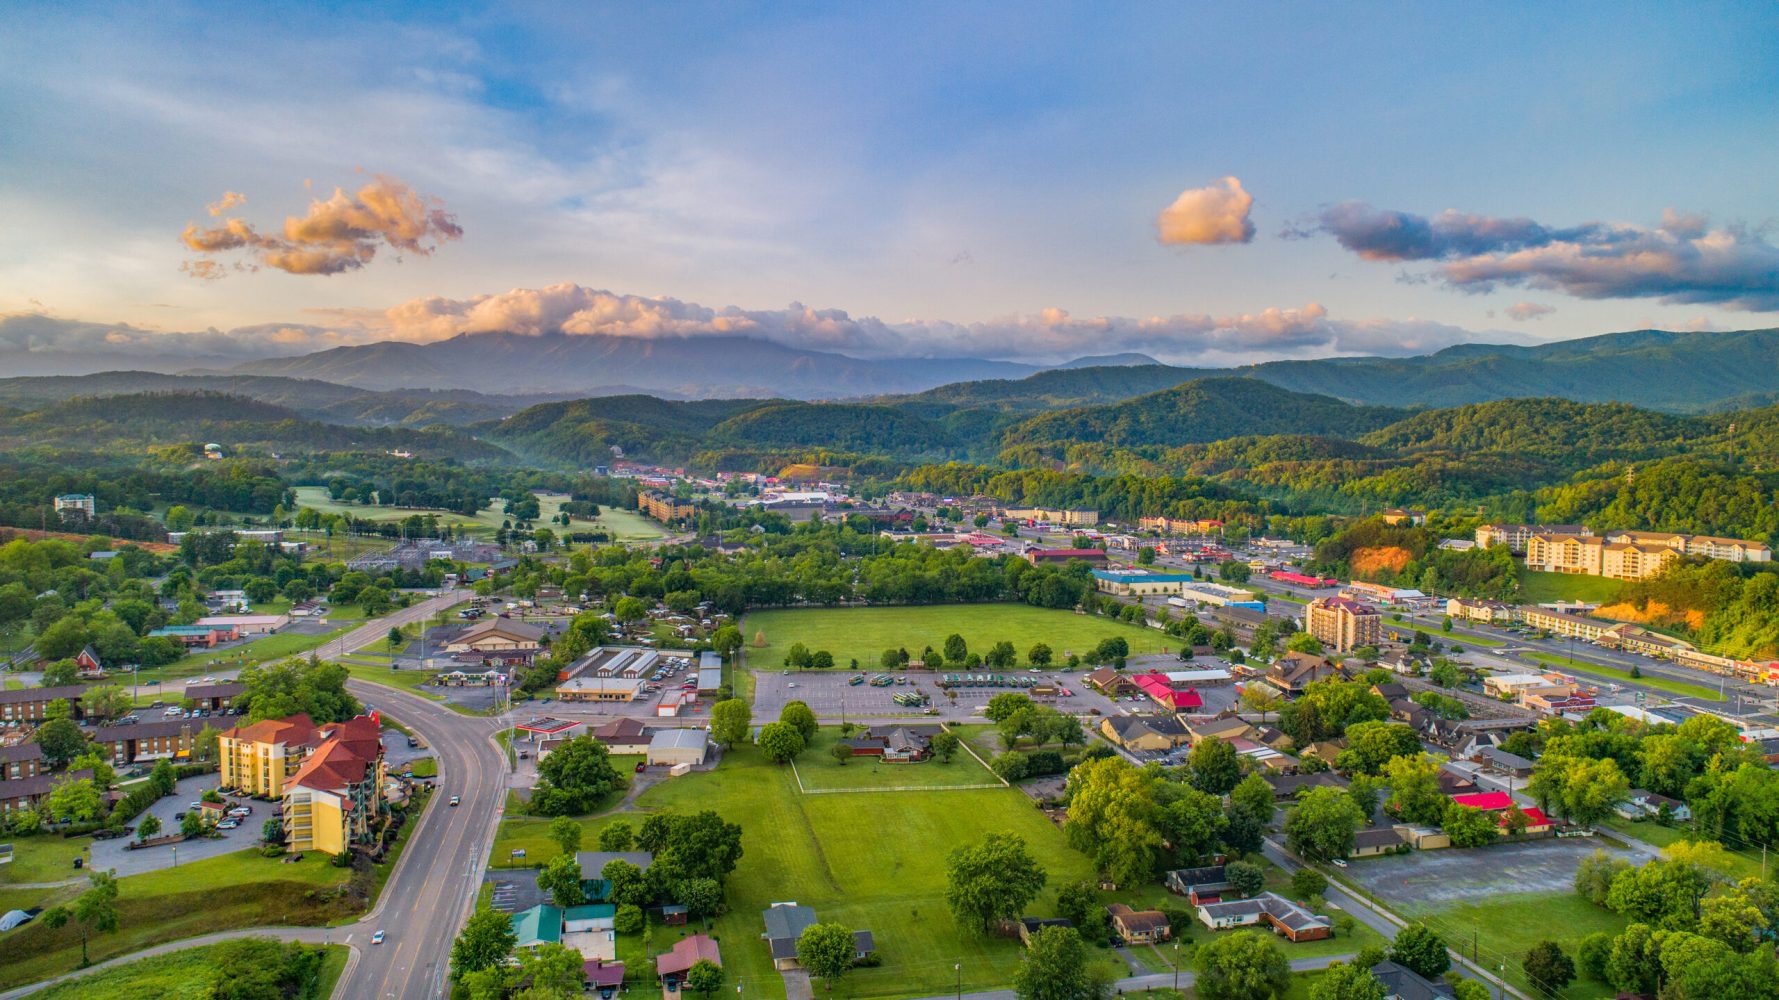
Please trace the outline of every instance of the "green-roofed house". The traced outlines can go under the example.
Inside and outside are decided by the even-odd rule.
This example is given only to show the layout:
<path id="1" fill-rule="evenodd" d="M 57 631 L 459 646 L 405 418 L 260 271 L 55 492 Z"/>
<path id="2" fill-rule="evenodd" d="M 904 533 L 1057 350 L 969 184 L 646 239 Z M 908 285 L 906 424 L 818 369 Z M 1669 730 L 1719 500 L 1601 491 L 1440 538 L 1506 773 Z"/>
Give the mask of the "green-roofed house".
<path id="1" fill-rule="evenodd" d="M 563 927 L 563 910 L 551 904 L 541 904 L 511 916 L 516 948 L 534 948 L 546 943 L 561 943 Z"/>

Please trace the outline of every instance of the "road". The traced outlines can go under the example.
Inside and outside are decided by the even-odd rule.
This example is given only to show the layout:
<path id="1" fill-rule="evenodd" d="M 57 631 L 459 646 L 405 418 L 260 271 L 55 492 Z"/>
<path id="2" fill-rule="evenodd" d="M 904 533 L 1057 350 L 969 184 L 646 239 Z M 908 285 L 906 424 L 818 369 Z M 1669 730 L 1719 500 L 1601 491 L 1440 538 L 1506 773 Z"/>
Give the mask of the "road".
<path id="1" fill-rule="evenodd" d="M 264 936 L 287 940 L 348 945 L 354 953 L 334 993 L 335 1000 L 427 1000 L 447 996 L 446 981 L 451 944 L 473 905 L 504 802 L 508 762 L 492 736 L 508 724 L 500 718 L 465 716 L 410 692 L 354 679 L 347 683 L 352 694 L 421 735 L 439 756 L 440 772 L 436 790 L 373 909 L 357 922 L 332 928 L 249 928 L 177 941 L 125 955 L 78 972 L 0 993 L 0 1000 L 26 996 L 57 982 L 148 956 L 239 937 Z M 459 591 L 405 608 L 359 627 L 317 652 L 330 659 L 384 640 L 390 627 L 417 622 L 466 599 L 469 592 Z M 385 944 L 372 947 L 369 940 L 376 930 L 386 931 Z M 461 806 L 448 806 L 451 795 L 461 796 Z"/>
<path id="2" fill-rule="evenodd" d="M 348 689 L 423 736 L 440 758 L 439 786 L 380 898 L 376 910 L 346 929 L 348 943 L 366 946 L 373 931 L 386 931 L 385 944 L 361 949 L 360 961 L 341 982 L 336 997 L 418 1000 L 446 995 L 445 980 L 451 943 L 474 903 L 506 790 L 507 759 L 491 738 L 505 723 L 491 718 L 462 716 L 443 706 L 407 692 L 355 680 Z M 461 806 L 448 806 L 451 795 L 461 796 Z"/>

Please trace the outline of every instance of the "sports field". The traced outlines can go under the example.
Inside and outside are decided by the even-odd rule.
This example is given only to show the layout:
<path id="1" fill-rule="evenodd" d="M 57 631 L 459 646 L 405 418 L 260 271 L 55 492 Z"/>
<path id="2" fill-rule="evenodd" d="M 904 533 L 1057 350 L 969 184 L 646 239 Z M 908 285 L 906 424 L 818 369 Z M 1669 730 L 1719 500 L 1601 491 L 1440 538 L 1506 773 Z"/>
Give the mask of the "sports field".
<path id="1" fill-rule="evenodd" d="M 1177 648 L 1178 640 L 1163 633 L 1098 616 L 1012 604 L 967 604 L 829 609 L 770 610 L 749 613 L 741 624 L 749 665 L 756 669 L 780 667 L 791 644 L 801 641 L 810 651 L 828 650 L 841 665 L 856 657 L 864 669 L 875 669 L 885 648 L 905 648 L 917 659 L 927 645 L 941 651 L 948 634 L 961 634 L 972 652 L 985 653 L 999 640 L 1012 642 L 1023 665 L 1027 651 L 1039 641 L 1049 645 L 1059 665 L 1071 652 L 1084 655 L 1107 636 L 1126 638 L 1132 655 L 1162 652 Z M 755 646 L 756 634 L 763 634 L 765 646 Z"/>
<path id="2" fill-rule="evenodd" d="M 492 536 L 505 519 L 504 501 L 495 500 L 492 505 L 472 517 L 436 510 L 365 505 L 339 502 L 329 498 L 325 487 L 303 486 L 296 488 L 298 506 L 311 508 L 323 513 L 347 514 L 360 519 L 376 521 L 398 521 L 413 515 L 436 515 L 441 525 L 450 525 L 468 534 L 486 537 Z M 570 530 L 606 530 L 618 541 L 646 541 L 663 537 L 661 527 L 635 511 L 615 509 L 602 506 L 600 518 L 594 519 L 574 518 Z M 540 515 L 535 524 L 555 530 L 561 527 L 551 523 L 567 497 L 561 494 L 538 494 Z"/>

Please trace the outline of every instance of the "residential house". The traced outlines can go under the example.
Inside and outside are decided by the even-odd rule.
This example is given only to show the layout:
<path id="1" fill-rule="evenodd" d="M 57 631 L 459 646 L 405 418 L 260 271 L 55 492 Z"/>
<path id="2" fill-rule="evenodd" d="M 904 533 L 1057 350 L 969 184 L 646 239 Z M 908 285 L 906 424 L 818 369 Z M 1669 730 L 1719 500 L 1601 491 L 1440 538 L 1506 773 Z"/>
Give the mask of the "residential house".
<path id="1" fill-rule="evenodd" d="M 1126 945 L 1147 945 L 1167 940 L 1172 936 L 1168 918 L 1158 910 L 1135 910 L 1123 903 L 1113 903 L 1106 907 L 1114 931 Z"/>
<path id="2" fill-rule="evenodd" d="M 1331 659 L 1315 654 L 1291 651 L 1281 656 L 1270 668 L 1265 678 L 1266 682 L 1286 696 L 1297 696 L 1311 682 L 1334 679 L 1340 677 L 1340 669 Z"/>
<path id="3" fill-rule="evenodd" d="M 583 966 L 583 974 L 586 990 L 595 994 L 606 1000 L 616 995 L 624 983 L 625 963 L 621 961 L 614 961 L 598 958 L 585 960 Z"/>
<path id="4" fill-rule="evenodd" d="M 1199 920 L 1212 930 L 1222 930 L 1249 926 L 1264 925 L 1291 941 L 1296 942 L 1324 939 L 1332 936 L 1332 925 L 1330 921 L 1289 900 L 1270 892 L 1264 892 L 1252 898 L 1205 903 L 1198 907 Z"/>
<path id="5" fill-rule="evenodd" d="M 1614 807 L 1614 812 L 1628 820 L 1656 819 L 1662 818 L 1665 810 L 1667 819 L 1680 822 L 1688 822 L 1693 818 L 1690 808 L 1685 802 L 1639 788 L 1630 789 L 1624 800 Z"/>
<path id="6" fill-rule="evenodd" d="M 842 743 L 850 747 L 853 755 L 877 757 L 886 762 L 918 762 L 927 760 L 931 755 L 931 739 L 942 731 L 942 727 L 934 725 L 894 725 L 868 728 L 842 739 Z"/>
<path id="7" fill-rule="evenodd" d="M 1345 741 L 1341 739 L 1333 739 L 1314 742 L 1302 749 L 1298 755 L 1303 758 L 1314 758 L 1332 766 L 1341 751 L 1345 749 Z"/>
<path id="8" fill-rule="evenodd" d="M 84 680 L 92 680 L 102 678 L 105 672 L 97 653 L 92 646 L 86 645 L 73 657 L 77 670 L 77 677 Z"/>
<path id="9" fill-rule="evenodd" d="M 1044 928 L 1051 927 L 1073 928 L 1073 922 L 1065 918 L 1045 918 L 1023 917 L 1017 923 L 1016 931 L 1023 945 L 1029 948 L 1034 937 Z"/>
<path id="10" fill-rule="evenodd" d="M 682 981 L 687 971 L 700 960 L 709 961 L 718 966 L 722 965 L 720 950 L 716 941 L 704 933 L 679 939 L 668 952 L 656 956 L 655 962 L 658 979 L 665 985 L 675 986 Z"/>
<path id="11" fill-rule="evenodd" d="M 1354 846 L 1347 856 L 1352 857 L 1366 857 L 1392 853 L 1406 843 L 1401 834 L 1391 827 L 1379 827 L 1356 831 L 1354 838 Z"/>
<path id="12" fill-rule="evenodd" d="M 1318 787 L 1327 787 L 1345 789 L 1350 783 L 1332 770 L 1307 774 L 1264 774 L 1263 779 L 1272 787 L 1275 799 L 1283 801 L 1293 799 L 1303 792 Z"/>
<path id="13" fill-rule="evenodd" d="M 1133 716 L 1109 716 L 1101 720 L 1101 732 L 1109 741 L 1130 751 L 1160 752 L 1170 750 L 1188 742 L 1188 728 L 1173 716 Z"/>
<path id="14" fill-rule="evenodd" d="M 1254 735 L 1255 727 L 1235 716 L 1191 722 L 1189 726 L 1191 743 L 1195 746 L 1204 739 L 1213 738 L 1229 741 L 1248 738 Z"/>
<path id="15" fill-rule="evenodd" d="M 592 901 L 603 901 L 609 891 L 609 885 L 603 877 L 604 868 L 612 861 L 621 860 L 636 866 L 640 871 L 646 872 L 653 865 L 653 853 L 644 851 L 609 852 L 605 851 L 581 851 L 576 853 L 576 860 L 579 867 L 584 890 Z"/>
<path id="16" fill-rule="evenodd" d="M 1518 615 L 1514 606 L 1505 602 L 1483 599 L 1449 598 L 1446 605 L 1446 614 L 1454 619 L 1465 620 L 1486 624 L 1508 624 L 1516 620 Z"/>
<path id="17" fill-rule="evenodd" d="M 1519 779 L 1529 778 L 1533 769 L 1533 761 L 1505 751 L 1497 747 L 1481 747 L 1472 759 L 1491 772 Z"/>
<path id="18" fill-rule="evenodd" d="M 1371 967 L 1372 976 L 1384 985 L 1384 1000 L 1451 1000 L 1455 995 L 1453 988 L 1443 980 L 1430 980 L 1411 969 L 1389 960 L 1385 960 Z"/>
<path id="19" fill-rule="evenodd" d="M 1169 891 L 1186 897 L 1192 905 L 1220 900 L 1222 894 L 1234 887 L 1227 879 L 1226 865 L 1216 865 L 1203 867 L 1171 870 L 1166 874 L 1165 883 Z"/>
<path id="20" fill-rule="evenodd" d="M 775 903 L 762 912 L 765 929 L 761 936 L 767 943 L 775 968 L 782 971 L 801 968 L 797 957 L 797 942 L 803 931 L 817 922 L 814 908 L 793 903 Z M 869 930 L 855 930 L 853 934 L 854 960 L 862 960 L 875 950 L 873 935 Z"/>

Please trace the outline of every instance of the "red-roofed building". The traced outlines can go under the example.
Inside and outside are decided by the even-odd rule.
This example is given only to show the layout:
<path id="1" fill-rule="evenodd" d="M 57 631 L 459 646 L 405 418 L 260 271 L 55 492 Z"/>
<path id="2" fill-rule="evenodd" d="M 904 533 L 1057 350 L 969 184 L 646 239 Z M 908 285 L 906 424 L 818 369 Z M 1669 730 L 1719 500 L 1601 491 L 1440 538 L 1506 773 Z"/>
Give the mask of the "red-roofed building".
<path id="1" fill-rule="evenodd" d="M 1195 689 L 1189 688 L 1178 690 L 1174 689 L 1166 676 L 1159 673 L 1148 673 L 1135 676 L 1132 680 L 1143 693 L 1164 707 L 1174 711 L 1183 711 L 1203 707 L 1203 699 Z"/>
<path id="2" fill-rule="evenodd" d="M 378 722 L 372 717 L 364 716 L 321 728 L 322 740 L 309 754 L 286 784 L 282 802 L 283 824 L 288 852 L 316 850 L 335 855 L 355 845 L 374 841 L 378 822 L 386 810 L 386 800 L 381 792 L 386 775 Z"/>
<path id="3" fill-rule="evenodd" d="M 677 940 L 669 952 L 656 956 L 657 977 L 663 981 L 671 979 L 677 983 L 697 961 L 708 960 L 720 967 L 722 963 L 717 942 L 707 935 L 699 934 Z"/>
<path id="4" fill-rule="evenodd" d="M 1498 821 L 1504 828 L 1507 824 L 1507 814 L 1517 806 L 1509 793 L 1497 791 L 1450 796 L 1455 804 L 1499 814 Z M 1547 833 L 1552 825 L 1550 819 L 1537 807 L 1525 807 L 1520 809 L 1527 821 L 1525 833 Z"/>
<path id="5" fill-rule="evenodd" d="M 1337 585 L 1338 581 L 1333 579 L 1307 575 L 1290 571 L 1276 570 L 1268 574 L 1271 579 L 1281 582 L 1316 589 L 1333 587 Z"/>

